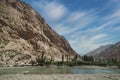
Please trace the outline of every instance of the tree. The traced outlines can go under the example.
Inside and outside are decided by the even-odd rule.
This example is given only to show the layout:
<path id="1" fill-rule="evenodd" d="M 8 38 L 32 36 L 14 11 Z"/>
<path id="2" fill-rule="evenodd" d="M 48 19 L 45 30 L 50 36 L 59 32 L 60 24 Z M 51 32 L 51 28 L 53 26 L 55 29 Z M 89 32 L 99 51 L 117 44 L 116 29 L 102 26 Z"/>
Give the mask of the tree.
<path id="1" fill-rule="evenodd" d="M 72 60 L 75 64 L 77 64 L 77 60 L 78 56 L 76 54 Z"/>
<path id="2" fill-rule="evenodd" d="M 30 63 L 32 66 L 36 65 L 36 61 L 35 60 L 31 60 Z"/>
<path id="3" fill-rule="evenodd" d="M 67 59 L 66 57 L 67 63 L 69 61 L 69 57 L 70 56 L 66 55 Z"/>
<path id="4" fill-rule="evenodd" d="M 88 56 L 86 55 L 81 58 L 85 61 L 92 61 L 93 63 L 94 59 L 92 56 Z"/>
<path id="5" fill-rule="evenodd" d="M 61 62 L 63 65 L 64 61 L 64 55 L 62 55 L 62 60 Z"/>
<path id="6" fill-rule="evenodd" d="M 38 57 L 36 61 L 37 61 L 39 65 L 43 66 L 44 65 L 46 61 L 46 57 L 44 53 L 42 53 L 42 54 L 39 58 Z"/>

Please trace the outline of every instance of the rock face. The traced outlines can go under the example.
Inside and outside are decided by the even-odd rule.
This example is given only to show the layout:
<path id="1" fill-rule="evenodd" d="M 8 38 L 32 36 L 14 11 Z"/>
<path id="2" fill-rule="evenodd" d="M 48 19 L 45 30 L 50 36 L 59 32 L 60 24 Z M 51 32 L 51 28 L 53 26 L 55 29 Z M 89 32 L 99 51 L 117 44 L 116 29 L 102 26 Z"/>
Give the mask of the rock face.
<path id="1" fill-rule="evenodd" d="M 61 60 L 61 56 L 64 55 L 69 55 L 73 56 L 78 55 L 70 46 L 66 39 L 62 36 L 58 35 L 55 31 L 53 31 L 45 21 L 37 12 L 33 10 L 31 6 L 24 3 L 19 0 L 0 0 L 0 66 L 4 66 L 23 65 L 30 65 L 30 61 L 33 60 L 34 60 L 42 53 L 46 53 L 44 54 L 48 57 L 47 58 L 53 57 L 55 61 L 57 61 Z"/>
<path id="2" fill-rule="evenodd" d="M 90 54 L 86 54 L 89 56 L 92 56 L 97 59 L 101 59 L 108 60 L 109 58 L 109 60 L 113 59 L 117 59 L 117 61 L 120 61 L 120 42 L 117 43 L 109 46 L 108 46 L 97 54 L 94 55 L 91 51 L 92 54 L 88 55 Z M 93 51 L 93 52 L 97 52 L 95 51 L 97 50 Z"/>

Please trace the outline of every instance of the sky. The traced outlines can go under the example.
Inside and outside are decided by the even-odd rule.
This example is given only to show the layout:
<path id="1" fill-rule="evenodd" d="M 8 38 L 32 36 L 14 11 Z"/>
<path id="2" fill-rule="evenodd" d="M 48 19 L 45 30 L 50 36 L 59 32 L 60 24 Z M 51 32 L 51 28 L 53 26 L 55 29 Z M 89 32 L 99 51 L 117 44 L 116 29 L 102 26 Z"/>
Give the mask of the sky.
<path id="1" fill-rule="evenodd" d="M 103 45 L 112 44 L 113 44 L 120 41 L 120 0 L 24 0 L 24 2 L 31 5 L 45 20 L 52 28 L 54 30 L 59 34 L 64 36 L 69 42 L 71 46 L 78 54 L 83 55 Z"/>

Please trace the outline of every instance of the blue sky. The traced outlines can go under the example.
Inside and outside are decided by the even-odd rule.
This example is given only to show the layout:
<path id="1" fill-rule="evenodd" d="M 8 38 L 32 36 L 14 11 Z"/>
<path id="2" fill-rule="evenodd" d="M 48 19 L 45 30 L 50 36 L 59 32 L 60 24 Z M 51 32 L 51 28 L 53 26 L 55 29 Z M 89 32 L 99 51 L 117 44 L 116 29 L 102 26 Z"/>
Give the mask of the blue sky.
<path id="1" fill-rule="evenodd" d="M 55 31 L 61 35 L 65 36 L 65 37 L 69 42 L 72 48 L 81 55 L 82 55 L 103 45 L 115 43 L 119 41 L 120 41 L 120 5 L 120 0 L 25 0 L 23 1 L 31 5 L 45 20 Z"/>

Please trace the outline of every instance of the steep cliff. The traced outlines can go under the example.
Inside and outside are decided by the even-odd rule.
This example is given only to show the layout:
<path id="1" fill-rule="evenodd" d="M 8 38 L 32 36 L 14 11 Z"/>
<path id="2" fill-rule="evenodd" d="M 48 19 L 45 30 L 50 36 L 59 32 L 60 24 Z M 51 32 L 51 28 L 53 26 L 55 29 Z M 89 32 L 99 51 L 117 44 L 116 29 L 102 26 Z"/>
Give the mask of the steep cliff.
<path id="1" fill-rule="evenodd" d="M 45 53 L 45 54 L 47 57 L 48 58 L 52 57 L 57 61 L 61 60 L 61 56 L 64 55 L 72 55 L 70 56 L 78 55 L 70 46 L 66 39 L 62 36 L 58 35 L 55 31 L 50 28 L 50 27 L 40 15 L 34 10 L 33 10 L 31 6 L 19 0 L 0 0 L 0 65 L 3 66 L 23 65 L 30 65 L 30 61 L 33 60 L 35 60 L 41 53 Z"/>

